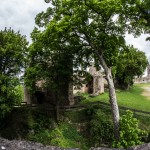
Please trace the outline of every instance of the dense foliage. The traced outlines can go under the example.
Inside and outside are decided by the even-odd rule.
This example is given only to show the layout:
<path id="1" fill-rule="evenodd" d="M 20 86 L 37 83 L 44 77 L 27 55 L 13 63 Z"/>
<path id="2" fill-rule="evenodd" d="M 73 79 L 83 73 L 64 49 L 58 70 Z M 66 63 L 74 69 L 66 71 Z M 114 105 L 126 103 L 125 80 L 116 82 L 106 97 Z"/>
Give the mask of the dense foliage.
<path id="1" fill-rule="evenodd" d="M 29 46 L 29 54 L 27 58 L 27 44 L 26 39 L 17 32 L 15 32 L 11 29 L 0 31 L 0 119 L 8 112 L 9 112 L 12 106 L 21 102 L 22 97 L 20 85 L 20 75 L 26 64 L 28 66 L 25 72 L 25 82 L 27 87 L 34 93 L 39 87 L 35 85 L 39 80 L 42 84 L 42 88 L 37 90 L 45 89 L 54 93 L 56 100 L 56 105 L 59 106 L 61 102 L 65 102 L 66 98 L 64 93 L 68 92 L 69 84 L 77 83 L 82 84 L 81 80 L 86 73 L 85 72 L 90 63 L 93 62 L 97 69 L 103 68 L 108 82 L 109 92 L 109 97 L 111 105 L 114 125 L 114 133 L 116 139 L 119 139 L 119 113 L 112 74 L 112 68 L 119 85 L 123 86 L 125 88 L 132 84 L 133 77 L 136 75 L 138 76 L 142 74 L 147 64 L 148 64 L 144 53 L 132 47 L 127 47 L 124 39 L 126 32 L 131 33 L 137 36 L 144 32 L 149 33 L 150 29 L 149 8 L 150 4 L 148 0 L 108 0 L 110 1 L 102 0 L 85 0 L 81 1 L 77 0 L 47 0 L 47 2 L 51 2 L 51 4 L 47 11 L 39 13 L 36 18 L 36 23 L 39 28 L 35 28 L 31 35 L 33 43 Z M 30 139 L 47 144 L 51 144 L 63 147 L 75 147 L 82 144 L 82 138 L 74 128 L 69 124 L 61 123 L 51 132 L 43 128 L 43 124 L 48 125 L 51 123 L 43 117 L 39 116 L 40 119 L 38 123 L 33 123 L 33 118 L 28 118 L 31 124 L 29 128 L 34 130 L 29 136 Z M 109 121 L 104 118 L 104 114 L 98 110 L 92 114 L 92 118 L 90 122 L 90 134 L 93 138 L 94 146 L 99 146 L 102 144 L 108 144 L 112 139 L 110 132 L 112 133 L 112 127 Z M 118 147 L 125 147 L 140 144 L 139 132 L 141 132 L 137 127 L 137 120 L 132 118 L 132 114 L 128 112 L 126 116 L 121 118 L 120 125 L 120 141 L 114 144 Z M 55 110 L 57 115 L 59 109 Z M 42 30 L 39 29 L 43 26 Z"/>
<path id="2" fill-rule="evenodd" d="M 7 112 L 11 109 L 9 108 L 18 102 L 18 101 L 22 101 L 19 99 L 21 98 L 18 94 L 18 87 L 17 87 L 20 83 L 20 78 L 22 71 L 25 66 L 26 57 L 27 49 L 27 44 L 28 44 L 24 36 L 23 36 L 18 32 L 13 31 L 15 30 L 9 29 L 5 29 L 4 31 L 0 31 L 0 118 L 4 116 L 6 112 Z"/>
<path id="3" fill-rule="evenodd" d="M 120 85 L 118 86 L 124 89 L 128 89 L 129 87 L 129 86 L 133 85 L 133 80 L 135 76 L 142 76 L 148 64 L 148 61 L 146 57 L 144 52 L 140 51 L 132 46 L 126 46 L 124 49 L 119 52 L 118 61 L 116 67 L 115 79 L 117 80 L 117 84 Z"/>
<path id="4" fill-rule="evenodd" d="M 140 127 L 138 125 L 139 121 L 135 118 L 134 119 L 133 114 L 132 112 L 128 110 L 126 113 L 126 115 L 123 115 L 120 120 L 120 137 L 119 141 L 115 142 L 114 143 L 114 147 L 119 147 L 126 148 L 131 147 L 133 146 L 142 144 L 142 140 L 141 142 L 142 136 L 146 135 L 146 132 L 138 128 Z"/>
<path id="5" fill-rule="evenodd" d="M 90 106 L 92 107 L 87 109 L 87 113 L 90 117 L 89 125 L 90 135 L 89 139 L 90 143 L 90 146 L 99 147 L 108 146 L 106 147 L 111 147 L 111 144 L 114 139 L 113 130 L 113 125 L 111 120 L 109 120 L 108 116 L 103 111 L 97 107 L 94 107 Z"/>
<path id="6" fill-rule="evenodd" d="M 85 140 L 77 131 L 75 127 L 73 127 L 73 125 L 66 123 L 60 123 L 53 131 L 52 130 L 50 134 L 51 140 L 51 144 L 53 145 L 62 147 L 67 148 L 77 148 L 77 147 L 82 149 L 86 149 Z"/>
<path id="7" fill-rule="evenodd" d="M 112 112 L 114 124 L 115 137 L 119 139 L 119 113 L 111 70 L 117 65 L 117 76 L 118 83 L 128 87 L 128 85 L 132 84 L 133 74 L 125 74 L 136 66 L 136 70 L 138 70 L 136 65 L 140 62 L 134 64 L 132 61 L 127 67 L 125 63 L 124 66 L 117 64 L 118 60 L 122 59 L 127 62 L 127 58 L 121 54 L 118 59 L 118 57 L 121 48 L 125 46 L 125 42 L 124 37 L 127 31 L 136 35 L 141 35 L 142 29 L 146 30 L 146 28 L 140 28 L 143 24 L 140 23 L 141 19 L 138 19 L 138 26 L 132 31 L 135 26 L 134 22 L 135 20 L 134 16 L 138 14 L 139 10 L 133 3 L 134 2 L 118 0 L 102 1 L 94 0 L 96 1 L 80 1 L 76 0 L 72 1 L 59 0 L 49 1 L 51 4 L 46 12 L 39 13 L 36 18 L 36 23 L 39 29 L 35 29 L 32 34 L 33 43 L 30 48 L 30 61 L 28 70 L 26 72 L 26 83 L 31 85 L 31 89 L 33 89 L 37 80 L 43 80 L 46 87 L 54 90 L 58 104 L 62 98 L 61 91 L 62 93 L 62 87 L 68 83 L 73 81 L 73 75 L 78 73 L 79 69 L 84 70 L 90 65 L 90 61 L 94 60 L 95 65 L 99 70 L 101 65 L 102 66 L 106 75 L 106 78 L 108 82 L 110 102 L 112 107 Z M 138 69 L 142 72 L 145 67 L 145 59 L 141 62 L 143 68 Z M 40 31 L 40 27 L 44 27 L 44 31 Z M 79 77 L 79 78 L 83 76 L 83 71 Z M 124 70 L 119 73 L 118 69 Z M 145 3 L 142 1 L 140 6 Z M 138 5 L 138 1 L 134 1 Z M 132 63 L 133 66 L 129 67 Z M 140 17 L 145 17 L 141 15 Z M 129 55 L 133 52 L 129 53 Z"/>
<path id="8" fill-rule="evenodd" d="M 126 0 L 128 1 L 122 0 L 122 6 L 123 6 L 122 10 L 121 21 L 124 22 L 128 20 L 128 25 L 125 26 L 128 28 L 129 33 L 134 34 L 134 36 L 140 35 L 141 33 L 145 33 L 149 34 L 150 32 L 150 12 L 149 14 L 150 6 L 150 1 L 148 0 Z M 146 39 L 149 40 L 149 38 Z"/>
<path id="9" fill-rule="evenodd" d="M 49 30 L 45 30 L 44 32 L 37 31 L 39 30 L 35 29 L 34 30 L 31 35 L 33 42 L 30 46 L 29 51 L 28 63 L 28 67 L 26 70 L 26 75 L 25 77 L 26 85 L 32 89 L 30 90 L 36 90 L 32 87 L 33 83 L 34 85 L 37 81 L 44 80 L 44 82 L 42 86 L 44 86 L 48 88 L 51 86 L 51 91 L 52 89 L 56 90 L 57 89 L 59 93 L 60 89 L 58 88 L 62 86 L 61 84 L 65 84 L 62 82 L 66 80 L 69 81 L 70 77 L 72 74 L 72 57 L 71 53 L 68 52 L 71 51 L 71 47 L 70 50 L 67 46 L 63 45 L 59 45 L 60 41 L 59 37 L 55 41 L 51 41 L 48 31 Z"/>
<path id="10" fill-rule="evenodd" d="M 67 60 L 70 62 L 69 58 L 72 58 L 72 65 L 71 67 L 75 68 L 75 67 L 83 69 L 90 65 L 89 62 L 94 59 L 95 65 L 99 70 L 101 65 L 105 72 L 109 87 L 110 96 L 110 100 L 112 108 L 115 133 L 116 137 L 118 137 L 119 112 L 116 100 L 116 96 L 112 77 L 111 72 L 111 68 L 116 62 L 119 50 L 125 43 L 124 37 L 125 31 L 120 23 L 118 19 L 114 19 L 114 16 L 120 13 L 121 7 L 121 0 L 113 1 L 115 0 L 107 1 L 87 1 L 89 2 L 76 0 L 74 1 L 59 1 L 51 1 L 51 6 L 46 10 L 48 11 L 39 13 L 36 18 L 36 22 L 39 27 L 44 27 L 45 29 L 40 36 L 36 36 L 40 31 L 36 31 L 33 35 L 37 37 L 45 45 L 38 44 L 42 49 L 48 53 L 39 53 L 40 56 L 47 56 L 49 58 L 50 51 L 61 51 L 61 57 L 63 50 L 67 52 L 68 55 Z M 51 60 L 46 62 L 53 61 Z"/>

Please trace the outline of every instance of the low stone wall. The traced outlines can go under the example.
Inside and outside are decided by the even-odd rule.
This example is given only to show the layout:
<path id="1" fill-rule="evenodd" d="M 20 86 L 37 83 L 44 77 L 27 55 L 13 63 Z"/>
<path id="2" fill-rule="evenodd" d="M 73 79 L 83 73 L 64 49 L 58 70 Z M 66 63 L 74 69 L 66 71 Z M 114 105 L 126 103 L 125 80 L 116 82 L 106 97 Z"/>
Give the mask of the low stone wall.
<path id="1" fill-rule="evenodd" d="M 0 150 L 80 150 L 77 148 L 71 149 L 67 149 L 51 146 L 45 146 L 42 144 L 34 142 L 27 141 L 23 141 L 15 140 L 10 141 L 6 139 L 0 138 Z"/>
<path id="2" fill-rule="evenodd" d="M 124 150 L 126 149 L 118 148 L 103 148 L 99 147 L 101 148 L 92 148 L 89 150 Z"/>
<path id="3" fill-rule="evenodd" d="M 46 146 L 40 143 L 33 142 L 29 141 L 25 141 L 15 140 L 10 141 L 6 139 L 0 137 L 0 150 L 80 150 L 77 148 L 68 148 L 68 149 L 52 146 Z M 150 150 L 150 143 L 148 143 L 146 144 L 141 145 L 134 147 L 129 148 L 126 150 Z M 125 150 L 125 149 L 105 148 L 92 148 L 89 150 Z"/>
<path id="4" fill-rule="evenodd" d="M 127 150 L 150 150 L 150 143 L 147 143 L 145 144 L 133 147 L 128 148 Z M 112 148 L 114 149 L 108 148 L 92 148 L 89 150 L 126 150 L 124 149 L 118 149 Z"/>

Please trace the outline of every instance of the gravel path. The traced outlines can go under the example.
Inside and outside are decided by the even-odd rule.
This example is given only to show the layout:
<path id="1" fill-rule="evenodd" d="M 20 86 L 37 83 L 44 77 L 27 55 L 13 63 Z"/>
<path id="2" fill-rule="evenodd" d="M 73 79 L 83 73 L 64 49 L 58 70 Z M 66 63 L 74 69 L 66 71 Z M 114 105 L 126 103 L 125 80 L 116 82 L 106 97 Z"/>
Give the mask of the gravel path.
<path id="1" fill-rule="evenodd" d="M 149 101 L 150 99 L 150 87 L 143 87 L 141 88 L 145 90 L 143 91 L 142 95 L 148 97 Z"/>

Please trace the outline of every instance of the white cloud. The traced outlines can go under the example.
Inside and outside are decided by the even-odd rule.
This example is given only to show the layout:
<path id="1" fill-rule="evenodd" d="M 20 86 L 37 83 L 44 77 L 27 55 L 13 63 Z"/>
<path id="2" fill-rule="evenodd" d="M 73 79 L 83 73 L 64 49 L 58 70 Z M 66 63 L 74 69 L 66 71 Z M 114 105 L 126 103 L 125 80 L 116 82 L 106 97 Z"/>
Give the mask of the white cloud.
<path id="1" fill-rule="evenodd" d="M 142 34 L 140 37 L 136 38 L 134 38 L 134 36 L 127 34 L 126 35 L 126 40 L 127 44 L 133 45 L 136 49 L 137 48 L 142 51 L 145 52 L 146 55 L 149 60 L 150 58 L 150 41 L 146 41 L 146 38 L 150 36 L 150 35 L 146 35 Z M 146 69 L 143 76 L 147 76 L 147 69 Z"/>
<path id="2" fill-rule="evenodd" d="M 1 0 L 0 9 L 0 30 L 4 30 L 5 27 L 10 28 L 10 27 L 14 29 L 16 31 L 20 30 L 21 34 L 26 35 L 29 41 L 30 39 L 30 34 L 32 31 L 35 25 L 34 19 L 38 13 L 46 9 L 49 5 L 50 4 L 45 3 L 44 0 Z M 126 40 L 128 44 L 132 44 L 139 49 L 145 52 L 148 57 L 150 57 L 150 42 L 147 42 L 145 41 L 146 35 L 143 35 L 139 38 L 133 38 L 133 36 L 131 35 L 127 35 L 126 38 Z"/>
<path id="3" fill-rule="evenodd" d="M 5 27 L 10 28 L 10 27 L 16 31 L 20 30 L 18 31 L 22 32 L 20 33 L 27 36 L 28 40 L 30 40 L 30 34 L 35 26 L 34 19 L 38 13 L 44 10 L 48 7 L 49 4 L 47 4 L 43 1 L 45 0 L 1 0 L 0 11 L 0 30 L 4 30 Z"/>
<path id="4" fill-rule="evenodd" d="M 149 56 L 150 58 L 150 41 L 146 41 L 146 37 L 150 36 L 150 35 L 146 35 L 142 34 L 140 37 L 137 38 L 133 38 L 135 37 L 129 34 L 127 34 L 125 39 L 126 39 L 127 44 L 133 45 L 134 47 L 139 49 L 140 50 L 145 52 L 148 58 Z"/>

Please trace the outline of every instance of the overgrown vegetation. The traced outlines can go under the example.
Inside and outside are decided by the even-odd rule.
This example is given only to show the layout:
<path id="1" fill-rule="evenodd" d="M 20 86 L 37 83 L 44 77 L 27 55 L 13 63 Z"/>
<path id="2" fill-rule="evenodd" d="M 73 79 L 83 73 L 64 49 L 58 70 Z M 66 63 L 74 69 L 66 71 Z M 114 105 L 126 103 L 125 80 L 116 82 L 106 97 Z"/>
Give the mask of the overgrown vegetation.
<path id="1" fill-rule="evenodd" d="M 1 124 L 0 129 L 0 135 L 6 138 L 13 139 L 24 139 L 42 143 L 46 145 L 51 145 L 63 147 L 68 148 L 73 148 L 77 147 L 85 150 L 91 147 L 111 147 L 114 140 L 113 135 L 113 126 L 111 116 L 111 111 L 110 107 L 106 106 L 98 105 L 92 105 L 90 104 L 87 108 L 82 110 L 65 112 L 62 117 L 62 121 L 57 124 L 52 117 L 53 114 L 49 112 L 48 114 L 43 110 L 24 108 L 24 107 L 19 108 L 15 108 L 5 119 Z M 125 131 L 130 131 L 128 128 L 128 122 L 131 127 L 130 129 L 134 128 L 134 131 L 136 131 L 137 121 L 136 119 L 132 119 L 133 114 L 128 117 L 130 119 L 124 119 L 121 125 L 121 132 L 125 133 Z M 133 115 L 140 121 L 140 127 L 146 130 L 147 133 L 150 132 L 150 128 L 149 127 L 150 121 L 149 117 L 137 115 Z M 137 143 L 134 139 L 134 134 L 136 137 L 136 134 L 127 132 L 121 139 L 123 139 L 122 141 L 131 139 L 132 138 L 127 138 L 126 134 L 133 137 L 133 142 Z M 148 143 L 150 141 L 149 137 L 146 136 L 138 139 Z M 117 144 L 114 146 L 119 147 L 124 146 L 120 140 L 121 145 Z M 127 114 L 123 111 L 121 111 L 121 116 Z M 124 121 L 128 121 L 125 124 Z M 127 146 L 130 146 L 128 142 Z"/>
<path id="2" fill-rule="evenodd" d="M 27 42 L 25 37 L 20 34 L 19 32 L 15 32 L 14 30 L 10 29 L 6 29 L 2 31 L 0 31 L 0 119 L 2 119 L 5 115 L 5 114 L 11 110 L 11 107 L 18 103 L 22 101 L 20 92 L 18 87 L 20 86 L 20 79 L 19 75 L 21 75 L 22 71 L 22 70 L 25 66 L 26 59 L 27 49 L 28 42 Z"/>
<path id="3" fill-rule="evenodd" d="M 50 65 L 58 70 L 57 66 L 65 65 L 60 68 L 64 68 L 59 72 L 67 73 L 68 64 L 71 64 L 71 68 L 76 68 L 70 71 L 73 82 L 73 76 L 79 72 L 79 78 L 83 78 L 83 70 L 85 71 L 88 66 L 90 66 L 90 62 L 93 62 L 97 69 L 103 68 L 108 84 L 109 99 L 112 109 L 112 117 L 114 125 L 114 135 L 116 139 L 119 139 L 119 120 L 120 116 L 117 101 L 112 74 L 112 67 L 116 72 L 116 79 L 118 80 L 118 84 L 127 89 L 132 83 L 133 75 L 142 75 L 143 72 L 147 64 L 147 61 L 144 53 L 136 50 L 132 47 L 126 47 L 125 36 L 127 32 L 136 36 L 140 35 L 144 32 L 149 32 L 149 22 L 148 15 L 149 9 L 147 0 L 140 1 L 138 0 L 133 1 L 115 0 L 100 0 L 81 1 L 75 0 L 60 0 L 62 1 L 55 0 L 51 1 L 49 0 L 45 0 L 45 2 L 50 3 L 49 7 L 44 13 L 44 11 L 38 14 L 35 20 L 38 27 L 32 32 L 33 41 L 31 54 L 32 66 L 32 70 L 38 70 L 42 69 L 41 73 L 45 72 L 44 75 L 40 76 L 40 79 L 47 81 L 53 76 L 51 81 L 58 81 L 54 84 L 59 83 L 58 74 L 54 71 L 51 73 L 48 69 Z M 51 57 L 56 54 L 57 61 Z M 41 31 L 41 27 L 45 29 Z M 35 64 L 32 62 L 37 61 Z M 53 64 L 54 61 L 57 65 Z M 69 60 L 66 62 L 66 58 Z M 59 85 L 56 89 L 59 89 Z M 56 96 L 60 98 L 60 95 Z M 35 68 L 38 66 L 39 69 Z M 45 74 L 46 76 L 42 78 Z M 65 69 L 64 66 L 67 66 Z"/>
<path id="4" fill-rule="evenodd" d="M 149 33 L 149 4 L 148 0 L 141 1 L 137 0 L 133 1 L 113 0 L 106 1 L 106 0 L 83 1 L 75 0 L 53 0 L 46 11 L 38 14 L 35 21 L 37 26 L 34 30 L 31 35 L 33 43 L 27 48 L 28 43 L 23 35 L 10 29 L 8 30 L 0 31 L 0 108 L 1 136 L 12 139 L 16 138 L 20 138 L 57 146 L 69 148 L 80 147 L 82 150 L 92 146 L 96 147 L 101 146 L 111 147 L 111 143 L 114 139 L 119 140 L 119 121 L 120 115 L 118 105 L 125 106 L 137 109 L 150 111 L 149 101 L 141 95 L 142 91 L 137 85 L 127 91 L 119 90 L 115 91 L 112 73 L 112 68 L 120 86 L 127 88 L 132 84 L 133 75 L 141 75 L 147 65 L 147 61 L 144 53 L 138 51 L 132 47 L 126 47 L 125 34 L 128 32 L 138 36 L 143 32 Z M 103 68 L 108 84 L 108 93 L 92 98 L 88 97 L 83 103 L 98 101 L 110 102 L 111 109 L 102 108 L 93 106 L 83 111 L 81 110 L 82 115 L 75 111 L 64 115 L 64 121 L 60 118 L 59 106 L 67 104 L 69 83 L 77 83 L 78 79 L 82 80 L 85 75 L 85 71 L 92 61 L 97 69 Z M 39 80 L 43 82 L 42 88 L 53 92 L 55 97 L 56 113 L 56 121 L 51 117 L 43 110 L 37 110 L 20 107 L 21 108 L 12 109 L 15 104 L 20 104 L 22 99 L 22 93 L 20 85 L 20 76 L 26 67 L 25 76 L 26 85 L 32 93 L 37 89 L 36 84 Z M 141 131 L 138 127 L 138 121 L 134 119 L 132 113 L 127 112 L 127 115 L 123 116 L 120 121 L 120 141 L 114 144 L 115 147 L 122 147 L 126 148 L 137 144 L 141 144 Z M 58 125 L 54 123 L 61 120 Z M 78 120 L 82 120 L 82 122 L 75 122 Z M 87 134 L 82 134 L 84 130 Z M 149 120 L 144 123 L 147 125 Z M 112 113 L 112 119 L 108 119 L 111 117 Z M 121 111 L 121 114 L 125 113 Z"/>
<path id="5" fill-rule="evenodd" d="M 90 133 L 89 132 L 90 137 L 89 138 L 90 146 L 93 147 L 111 147 L 111 143 L 114 139 L 113 130 L 113 123 L 112 123 L 110 115 L 107 115 L 105 110 L 104 113 L 98 106 L 94 106 L 93 108 L 92 106 L 87 109 L 87 115 L 91 116 L 90 117 L 89 122 L 88 124 Z"/>
<path id="6" fill-rule="evenodd" d="M 78 132 L 76 127 L 72 124 L 66 121 L 60 122 L 57 124 L 54 119 L 52 114 L 48 114 L 43 110 L 33 109 L 21 107 L 22 108 L 16 108 L 4 118 L 0 125 L 0 136 L 10 139 L 23 139 L 37 142 L 42 143 L 46 145 L 61 146 L 59 147 L 69 148 L 73 148 L 77 147 L 83 149 L 88 149 L 86 145 L 87 145 L 86 139 L 82 137 L 81 133 Z"/>
<path id="7" fill-rule="evenodd" d="M 122 134 L 121 136 L 120 143 L 113 143 L 114 140 L 113 135 L 113 126 L 111 118 L 111 111 L 109 106 L 104 106 L 100 104 L 90 105 L 92 104 L 90 104 L 87 109 L 78 112 L 75 111 L 67 112 L 66 116 L 74 122 L 72 123 L 81 123 L 85 125 L 82 129 L 81 132 L 86 139 L 87 139 L 89 143 L 89 147 L 112 147 L 110 146 L 117 147 L 125 147 L 124 143 L 122 142 L 126 142 L 126 147 L 134 146 L 132 145 L 137 145 L 137 142 L 142 143 L 146 142 L 150 142 L 150 137 L 149 139 L 150 133 L 150 128 L 149 124 L 150 124 L 149 116 L 145 116 L 141 114 L 134 114 L 130 111 L 125 112 L 124 110 L 120 110 L 121 117 L 123 120 L 121 119 L 120 125 L 121 125 L 120 133 Z M 86 119 L 86 120 L 83 121 L 83 113 Z"/>
<path id="8" fill-rule="evenodd" d="M 126 110 L 126 114 L 121 117 L 120 122 L 120 137 L 119 141 L 117 141 L 113 143 L 113 147 L 126 148 L 131 147 L 133 146 L 142 144 L 142 138 L 143 136 L 147 136 L 147 135 L 146 131 L 139 129 L 139 123 L 138 125 L 139 121 L 135 118 L 134 119 L 133 114 L 132 112 L 128 110 L 127 112 Z"/>
<path id="9" fill-rule="evenodd" d="M 47 129 L 51 128 L 52 122 L 52 117 L 47 115 L 44 110 L 42 113 L 42 111 L 35 109 L 31 110 L 33 109 L 26 107 L 17 107 L 19 108 L 15 108 L 9 113 L 7 113 L 6 117 L 1 121 L 0 128 L 0 135 L 3 137 L 10 139 L 18 139 L 22 138 L 25 139 L 32 133 L 36 133 L 41 130 L 47 128 Z"/>
<path id="10" fill-rule="evenodd" d="M 55 145 L 66 148 L 76 148 L 87 149 L 85 139 L 78 133 L 76 128 L 72 125 L 68 123 L 62 122 L 63 123 L 59 123 L 57 127 L 53 130 L 52 130 L 50 134 L 51 140 L 51 145 Z"/>

